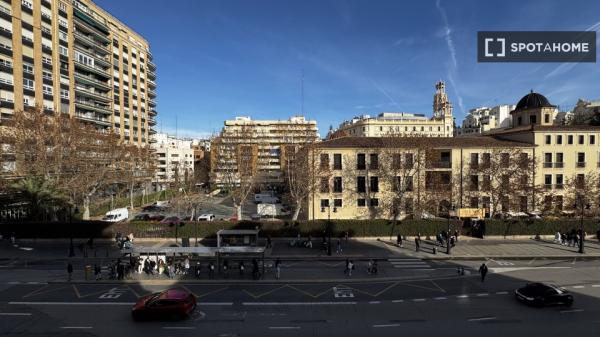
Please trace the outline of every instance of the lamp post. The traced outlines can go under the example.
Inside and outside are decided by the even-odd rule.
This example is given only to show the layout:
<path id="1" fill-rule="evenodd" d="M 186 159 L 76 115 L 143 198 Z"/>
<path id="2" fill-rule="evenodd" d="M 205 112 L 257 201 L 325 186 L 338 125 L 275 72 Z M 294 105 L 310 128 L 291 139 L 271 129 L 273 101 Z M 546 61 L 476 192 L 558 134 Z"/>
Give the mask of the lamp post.
<path id="1" fill-rule="evenodd" d="M 576 200 L 576 204 L 575 202 L 574 208 L 579 208 L 579 206 L 581 211 L 580 216 L 580 236 L 578 253 L 583 254 L 584 254 L 584 245 L 585 235 L 583 218 L 584 216 L 584 210 L 587 209 L 589 210 L 591 206 L 589 203 L 585 204 L 584 200 L 584 196 L 580 194 L 578 194 Z"/>
<path id="2" fill-rule="evenodd" d="M 451 253 L 451 247 L 450 240 L 451 236 L 450 227 L 450 223 L 451 211 L 452 213 L 455 209 L 455 206 L 451 204 L 450 203 L 447 207 L 448 214 L 447 217 L 447 231 L 446 244 L 447 248 L 446 251 L 447 255 L 450 255 Z"/>
<path id="3" fill-rule="evenodd" d="M 70 234 L 69 256 L 70 257 L 74 257 L 75 255 L 74 249 L 73 236 L 72 219 L 73 213 L 78 213 L 78 209 L 76 206 L 74 211 L 72 210 L 72 206 L 70 203 L 68 208 L 69 210 L 69 214 Z"/>
<path id="4" fill-rule="evenodd" d="M 328 201 L 327 205 L 328 215 L 328 222 L 326 228 L 326 233 L 328 237 L 327 250 L 327 255 L 330 256 L 332 255 L 331 246 L 332 223 L 331 222 L 331 205 Z M 337 212 L 337 207 L 333 206 L 333 213 Z M 326 208 L 322 206 L 320 211 L 324 212 Z"/>

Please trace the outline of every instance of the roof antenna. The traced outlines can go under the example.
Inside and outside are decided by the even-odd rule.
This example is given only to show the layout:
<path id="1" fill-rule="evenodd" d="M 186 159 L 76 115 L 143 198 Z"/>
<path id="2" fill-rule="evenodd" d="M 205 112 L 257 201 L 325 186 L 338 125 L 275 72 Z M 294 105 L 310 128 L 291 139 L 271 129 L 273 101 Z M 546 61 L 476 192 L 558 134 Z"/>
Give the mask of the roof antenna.
<path id="1" fill-rule="evenodd" d="M 304 71 L 302 67 L 301 72 L 301 115 L 304 116 Z"/>

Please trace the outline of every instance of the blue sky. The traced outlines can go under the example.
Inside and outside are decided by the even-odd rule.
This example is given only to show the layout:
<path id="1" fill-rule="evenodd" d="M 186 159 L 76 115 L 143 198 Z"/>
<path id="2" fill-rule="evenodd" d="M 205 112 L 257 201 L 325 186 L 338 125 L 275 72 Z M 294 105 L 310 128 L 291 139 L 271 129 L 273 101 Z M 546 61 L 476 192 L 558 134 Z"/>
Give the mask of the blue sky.
<path id="1" fill-rule="evenodd" d="M 148 39 L 157 65 L 158 131 L 175 132 L 176 120 L 179 135 L 196 136 L 219 132 L 225 119 L 247 114 L 255 119 L 286 119 L 301 112 L 301 73 L 304 73 L 304 110 L 306 117 L 317 120 L 322 135 L 333 125 L 359 114 L 376 114 L 383 111 L 401 111 L 431 114 L 434 83 L 440 79 L 445 80 L 458 124 L 471 107 L 508 103 L 514 104 L 531 89 L 546 95 L 551 103 L 567 108 L 575 104 L 578 98 L 600 99 L 600 68 L 598 64 L 522 63 L 476 63 L 476 33 L 481 30 L 600 30 L 600 1 L 429 1 L 303 0 L 253 1 L 149 0 L 96 0 L 95 2 Z"/>

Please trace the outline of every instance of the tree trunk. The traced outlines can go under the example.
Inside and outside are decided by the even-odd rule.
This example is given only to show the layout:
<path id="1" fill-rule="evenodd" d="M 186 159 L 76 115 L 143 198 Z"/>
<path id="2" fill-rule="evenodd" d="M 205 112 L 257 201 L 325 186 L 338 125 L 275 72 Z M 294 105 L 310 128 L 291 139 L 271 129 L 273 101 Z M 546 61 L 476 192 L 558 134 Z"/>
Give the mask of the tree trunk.
<path id="1" fill-rule="evenodd" d="M 82 220 L 89 220 L 90 218 L 90 211 L 89 207 L 90 201 L 89 195 L 86 195 L 83 200 L 83 209 Z"/>
<path id="2" fill-rule="evenodd" d="M 133 187 L 134 185 L 132 184 L 129 190 L 130 200 L 130 209 L 133 210 L 134 208 L 134 204 Z"/>
<path id="3" fill-rule="evenodd" d="M 299 202 L 297 202 L 296 205 L 292 219 L 292 221 L 297 221 L 298 219 L 299 214 L 301 210 L 301 203 Z"/>
<path id="4" fill-rule="evenodd" d="M 237 211 L 237 221 L 241 221 L 242 219 L 242 205 L 241 203 L 238 205 L 239 204 L 235 204 L 235 207 Z"/>

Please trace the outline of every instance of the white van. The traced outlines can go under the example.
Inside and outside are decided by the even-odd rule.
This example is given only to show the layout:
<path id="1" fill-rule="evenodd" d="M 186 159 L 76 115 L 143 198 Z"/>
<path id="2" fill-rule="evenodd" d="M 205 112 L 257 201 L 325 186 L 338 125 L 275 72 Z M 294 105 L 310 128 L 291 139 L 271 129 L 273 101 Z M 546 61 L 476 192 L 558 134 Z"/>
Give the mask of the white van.
<path id="1" fill-rule="evenodd" d="M 276 203 L 280 203 L 280 199 L 278 197 L 277 198 L 273 192 L 269 192 L 265 193 L 259 193 L 254 195 L 254 202 L 258 204 L 263 203 L 269 203 L 273 204 Z"/>
<path id="2" fill-rule="evenodd" d="M 129 216 L 128 209 L 126 208 L 119 208 L 110 211 L 106 213 L 105 217 L 102 218 L 103 221 L 114 222 L 116 222 L 128 220 Z"/>

